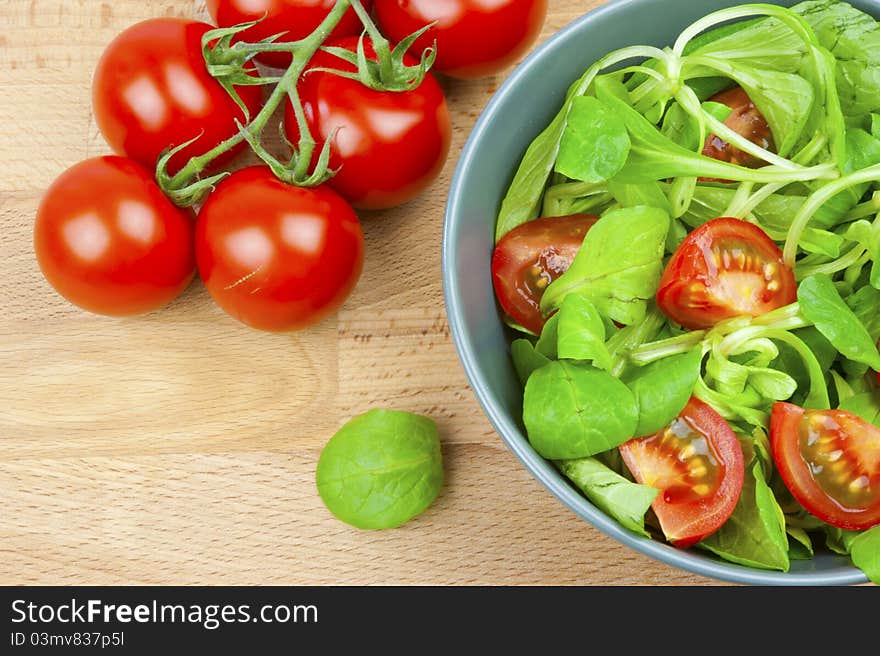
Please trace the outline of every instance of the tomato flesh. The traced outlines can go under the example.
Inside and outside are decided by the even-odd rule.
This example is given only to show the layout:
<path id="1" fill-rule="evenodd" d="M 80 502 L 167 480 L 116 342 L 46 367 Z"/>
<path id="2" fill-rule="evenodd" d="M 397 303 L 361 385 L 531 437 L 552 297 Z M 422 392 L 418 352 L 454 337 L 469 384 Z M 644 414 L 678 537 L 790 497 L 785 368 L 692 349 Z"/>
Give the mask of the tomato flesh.
<path id="1" fill-rule="evenodd" d="M 766 120 L 743 89 L 738 86 L 716 94 L 708 100 L 731 107 L 732 112 L 724 122 L 726 126 L 762 148 L 771 151 L 775 149 L 771 130 Z M 750 168 L 756 168 L 766 164 L 763 161 L 733 146 L 716 135 L 710 135 L 705 142 L 702 154 L 711 158 Z"/>
<path id="2" fill-rule="evenodd" d="M 738 316 L 758 316 L 796 301 L 797 288 L 793 272 L 784 262 L 782 251 L 759 227 L 742 220 L 724 217 L 711 220 L 690 233 L 672 256 L 661 278 L 657 294 L 657 304 L 670 319 L 689 329 L 701 329 L 711 327 L 722 320 Z"/>
<path id="3" fill-rule="evenodd" d="M 788 403 L 776 402 L 771 413 L 771 446 L 776 464 L 784 483 L 798 502 L 809 512 L 829 524 L 848 530 L 862 530 L 880 523 L 880 429 L 857 416 L 843 410 L 810 410 Z"/>
<path id="4" fill-rule="evenodd" d="M 674 545 L 681 548 L 689 547 L 718 529 L 731 515 L 739 498 L 744 478 L 744 464 L 742 450 L 734 432 L 723 418 L 704 402 L 692 397 L 680 414 L 670 425 L 655 434 L 633 439 L 621 445 L 620 452 L 625 463 L 637 482 L 661 490 L 651 505 L 665 536 Z"/>
<path id="5" fill-rule="evenodd" d="M 505 235 L 497 244 L 492 258 L 492 275 L 495 294 L 503 310 L 514 322 L 536 334 L 540 334 L 546 320 L 540 311 L 540 301 L 546 288 L 568 269 L 579 249 L 588 230 L 600 218 L 594 215 L 572 215 L 565 217 L 545 217 L 522 224 Z"/>

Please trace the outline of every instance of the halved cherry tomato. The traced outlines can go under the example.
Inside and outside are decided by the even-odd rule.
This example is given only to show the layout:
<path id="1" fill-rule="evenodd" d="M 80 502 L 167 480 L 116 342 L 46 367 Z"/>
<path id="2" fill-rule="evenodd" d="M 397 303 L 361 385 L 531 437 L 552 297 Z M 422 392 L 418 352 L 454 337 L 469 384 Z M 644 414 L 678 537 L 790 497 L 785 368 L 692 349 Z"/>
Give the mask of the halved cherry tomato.
<path id="1" fill-rule="evenodd" d="M 359 81 L 315 69 L 319 67 L 350 71 L 355 71 L 355 66 L 325 51 L 319 51 L 309 63 L 310 68 L 299 81 L 299 91 L 311 135 L 321 145 L 334 135 L 329 166 L 338 172 L 327 183 L 357 209 L 386 209 L 400 205 L 416 197 L 436 179 L 445 164 L 451 141 L 451 123 L 446 99 L 436 79 L 429 72 L 417 88 L 402 92 L 372 90 Z M 297 142 L 299 131 L 292 105 L 288 101 L 285 116 L 285 130 L 291 141 Z M 357 52 L 359 38 L 349 37 L 324 44 Z M 365 55 L 375 60 L 375 54 L 370 41 L 365 39 Z M 418 61 L 406 55 L 404 61 L 409 65 L 416 65 Z"/>
<path id="2" fill-rule="evenodd" d="M 193 156 L 205 153 L 239 131 L 234 119 L 246 123 L 245 114 L 233 99 L 209 73 L 203 57 L 201 38 L 213 26 L 201 22 L 171 18 L 157 18 L 140 22 L 124 30 L 108 45 L 99 62 L 93 79 L 93 103 L 97 124 L 110 147 L 118 154 L 132 158 L 153 170 L 162 151 L 197 138 L 193 143 L 175 155 L 169 164 L 168 171 L 174 174 Z M 241 86 L 236 88 L 252 117 L 259 111 L 263 96 L 261 86 Z M 218 166 L 228 161 L 242 149 L 241 145 L 216 159 L 212 164 Z"/>
<path id="3" fill-rule="evenodd" d="M 434 71 L 460 78 L 477 78 L 499 73 L 519 59 L 536 40 L 546 19 L 548 0 L 442 0 L 375 0 L 376 20 L 382 32 L 393 41 L 399 41 L 432 22 L 434 26 L 416 41 L 410 52 L 419 53 L 436 42 L 437 50 Z"/>
<path id="4" fill-rule="evenodd" d="M 65 171 L 51 185 L 41 201 L 34 228 L 34 245 L 39 265 L 48 282 L 67 300 L 91 312 L 113 316 L 133 315 L 158 309 L 177 297 L 188 285 L 196 273 L 193 243 L 194 218 L 191 212 L 179 209 L 166 198 L 154 180 L 152 171 L 129 159 L 115 156 L 87 159 Z"/>
<path id="5" fill-rule="evenodd" d="M 536 334 L 540 334 L 546 320 L 540 310 L 540 300 L 547 286 L 563 274 L 569 267 L 580 247 L 587 232 L 598 219 L 596 215 L 573 215 L 564 217 L 545 217 L 525 223 L 512 230 L 499 241 L 494 252 L 492 262 L 492 274 L 495 293 L 502 308 L 516 323 Z"/>
<path id="6" fill-rule="evenodd" d="M 359 220 L 350 206 L 330 188 L 324 185 L 312 188 L 290 186 L 282 182 L 266 166 L 253 166 L 238 171 L 223 180 L 210 195 L 200 211 L 196 228 L 196 257 L 199 271 L 210 295 L 227 313 L 253 328 L 271 331 L 287 331 L 308 327 L 336 311 L 350 295 L 361 274 L 364 255 L 364 242 Z"/>
<path id="7" fill-rule="evenodd" d="M 260 20 L 256 25 L 238 34 L 236 38 L 252 43 L 284 32 L 276 42 L 289 42 L 302 39 L 310 35 L 327 16 L 335 4 L 335 0 L 206 0 L 208 11 L 220 27 L 229 27 Z M 354 10 L 350 8 L 331 33 L 333 38 L 357 35 L 363 31 L 363 26 Z M 256 57 L 260 62 L 275 68 L 287 68 L 291 62 L 291 55 L 287 53 L 262 53 Z M 360 0 L 367 12 L 371 10 L 372 0 Z"/>
<path id="8" fill-rule="evenodd" d="M 737 86 L 712 96 L 708 101 L 726 105 L 733 110 L 724 123 L 730 128 L 750 141 L 767 150 L 773 151 L 775 147 L 770 127 L 766 120 L 741 86 Z M 756 168 L 765 164 L 762 160 L 744 152 L 715 135 L 710 135 L 707 139 L 702 152 L 707 157 L 751 168 Z"/>
<path id="9" fill-rule="evenodd" d="M 843 410 L 809 410 L 786 402 L 776 402 L 772 408 L 770 428 L 771 447 L 775 463 L 786 486 L 795 498 L 806 510 L 826 523 L 846 530 L 863 530 L 880 523 L 880 429 L 857 416 Z"/>
<path id="10" fill-rule="evenodd" d="M 659 307 L 668 317 L 688 329 L 708 328 L 724 319 L 743 315 L 758 316 L 794 302 L 797 291 L 793 272 L 784 263 L 782 251 L 760 228 L 748 222 L 733 218 L 716 218 L 697 228 L 686 237 L 671 258 L 661 278 L 656 298 Z"/>
<path id="11" fill-rule="evenodd" d="M 712 408 L 693 396 L 680 414 L 668 427 L 655 434 L 630 440 L 619 447 L 622 458 L 637 482 L 661 490 L 651 505 L 665 536 L 675 547 L 686 548 L 714 532 L 730 517 L 739 499 L 744 479 L 744 460 L 741 446 L 729 424 Z"/>

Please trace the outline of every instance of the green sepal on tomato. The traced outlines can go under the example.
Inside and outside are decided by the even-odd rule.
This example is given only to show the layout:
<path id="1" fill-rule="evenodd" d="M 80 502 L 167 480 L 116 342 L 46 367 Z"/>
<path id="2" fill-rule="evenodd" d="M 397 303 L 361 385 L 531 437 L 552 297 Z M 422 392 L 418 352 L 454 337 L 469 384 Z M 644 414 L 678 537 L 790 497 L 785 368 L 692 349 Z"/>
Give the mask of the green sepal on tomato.
<path id="1" fill-rule="evenodd" d="M 364 256 L 364 240 L 359 220 L 346 201 L 326 185 L 310 188 L 290 186 L 277 179 L 267 166 L 254 166 L 237 171 L 221 182 L 202 207 L 196 227 L 196 257 L 200 274 L 209 293 L 221 308 L 246 325 L 268 331 L 287 331 L 308 327 L 337 311 L 353 290 L 361 274 Z"/>
<path id="2" fill-rule="evenodd" d="M 167 168 L 172 175 L 181 169 L 191 157 L 203 154 L 237 133 L 236 119 L 245 125 L 249 118 L 220 83 L 209 74 L 203 57 L 202 36 L 214 27 L 202 22 L 173 18 L 157 18 L 143 21 L 124 30 L 107 46 L 96 68 L 92 89 L 94 114 L 101 133 L 114 152 L 131 158 L 151 169 L 155 168 L 160 155 L 170 148 L 193 142 L 172 156 Z M 263 88 L 249 85 L 236 87 L 236 91 L 252 117 L 258 112 L 263 100 Z M 239 144 L 214 160 L 212 166 L 219 166 L 230 161 L 244 146 Z"/>
<path id="3" fill-rule="evenodd" d="M 189 284 L 195 273 L 192 212 L 175 207 L 164 195 L 154 180 L 152 172 L 133 160 L 116 156 L 105 156 L 82 161 L 64 172 L 52 183 L 41 200 L 34 228 L 34 244 L 37 260 L 46 279 L 63 297 L 85 310 L 111 316 L 129 316 L 158 309 L 177 297 Z"/>
<path id="4" fill-rule="evenodd" d="M 327 16 L 335 4 L 335 0 L 206 0 L 208 11 L 219 27 L 231 27 L 254 21 L 260 21 L 238 35 L 237 40 L 253 43 L 275 36 L 280 35 L 274 42 L 279 43 L 293 42 L 309 36 Z M 331 33 L 331 38 L 359 35 L 363 30 L 362 22 L 350 7 Z M 292 55 L 286 52 L 262 52 L 255 58 L 260 62 L 273 68 L 286 68 L 291 64 Z M 361 4 L 369 12 L 372 5 L 371 0 L 361 0 Z"/>
<path id="5" fill-rule="evenodd" d="M 451 141 L 451 124 L 448 106 L 442 88 L 429 72 L 416 88 L 406 91 L 382 91 L 370 89 L 359 81 L 317 69 L 326 68 L 352 73 L 356 72 L 355 65 L 325 51 L 318 51 L 309 63 L 309 68 L 298 83 L 298 90 L 309 131 L 319 146 L 331 139 L 330 168 L 338 172 L 327 183 L 356 208 L 370 210 L 386 209 L 398 206 L 418 196 L 438 177 L 446 161 Z M 301 137 L 293 106 L 287 102 L 284 127 L 288 138 L 295 142 Z M 325 46 L 357 52 L 359 38 L 352 37 L 325 42 Z M 369 40 L 364 39 L 366 57 L 375 61 L 375 53 Z M 419 61 L 405 54 L 404 65 L 418 67 Z"/>

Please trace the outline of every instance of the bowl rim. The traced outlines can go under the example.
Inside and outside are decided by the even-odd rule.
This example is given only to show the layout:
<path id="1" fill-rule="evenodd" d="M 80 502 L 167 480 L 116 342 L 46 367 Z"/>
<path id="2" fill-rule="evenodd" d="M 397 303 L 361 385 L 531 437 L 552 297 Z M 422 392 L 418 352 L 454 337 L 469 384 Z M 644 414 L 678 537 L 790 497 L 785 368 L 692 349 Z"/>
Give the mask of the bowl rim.
<path id="1" fill-rule="evenodd" d="M 444 217 L 441 252 L 441 266 L 444 301 L 452 338 L 467 379 L 484 413 L 507 446 L 533 476 L 560 501 L 595 528 L 621 543 L 663 563 L 713 579 L 749 585 L 849 585 L 869 582 L 867 578 L 857 567 L 831 571 L 782 572 L 753 568 L 695 555 L 667 544 L 631 533 L 595 506 L 563 479 L 562 474 L 545 475 L 546 461 L 529 446 L 518 425 L 498 409 L 501 405 L 488 380 L 477 367 L 474 345 L 465 338 L 460 299 L 455 284 L 457 253 L 451 246 L 456 240 L 459 224 L 455 217 L 460 216 L 463 203 L 462 182 L 473 168 L 480 149 L 478 145 L 500 108 L 518 85 L 543 60 L 550 58 L 571 37 L 602 16 L 614 13 L 621 5 L 648 4 L 656 0 L 612 0 L 575 19 L 540 44 L 512 71 L 492 96 L 477 120 L 463 148 L 451 180 Z"/>

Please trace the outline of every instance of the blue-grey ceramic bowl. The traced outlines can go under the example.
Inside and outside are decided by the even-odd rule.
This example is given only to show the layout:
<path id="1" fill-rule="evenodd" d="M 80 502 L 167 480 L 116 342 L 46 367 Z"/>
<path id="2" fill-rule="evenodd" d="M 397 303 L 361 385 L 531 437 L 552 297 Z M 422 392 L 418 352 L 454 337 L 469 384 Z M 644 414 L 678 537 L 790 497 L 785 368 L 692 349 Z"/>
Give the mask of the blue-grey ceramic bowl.
<path id="1" fill-rule="evenodd" d="M 620 47 L 637 44 L 670 45 L 685 26 L 709 12 L 742 3 L 728 0 L 615 0 L 579 18 L 542 44 L 511 74 L 486 107 L 467 141 L 451 184 L 445 220 L 442 258 L 444 291 L 449 324 L 459 356 L 476 397 L 500 436 L 527 468 L 553 495 L 593 526 L 626 545 L 663 562 L 709 578 L 748 585 L 838 585 L 864 583 L 868 579 L 843 557 L 823 553 L 808 561 L 793 561 L 789 573 L 773 572 L 729 564 L 697 550 L 682 550 L 628 532 L 583 497 L 561 474 L 530 447 L 521 422 L 522 389 L 510 361 L 507 332 L 496 310 L 490 273 L 494 226 L 501 200 L 528 145 L 558 111 L 568 86 L 601 56 Z M 850 3 L 876 16 L 880 15 L 880 0 L 854 0 Z"/>

